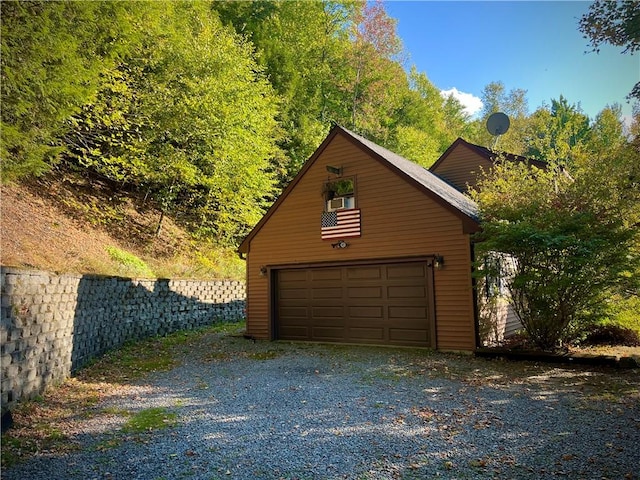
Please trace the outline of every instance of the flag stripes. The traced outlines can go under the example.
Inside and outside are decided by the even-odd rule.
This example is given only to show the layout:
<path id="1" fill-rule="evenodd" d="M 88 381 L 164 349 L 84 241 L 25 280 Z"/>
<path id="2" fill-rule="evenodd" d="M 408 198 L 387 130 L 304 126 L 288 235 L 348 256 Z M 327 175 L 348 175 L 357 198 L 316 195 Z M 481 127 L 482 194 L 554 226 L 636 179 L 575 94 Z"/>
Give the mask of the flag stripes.
<path id="1" fill-rule="evenodd" d="M 346 210 L 340 210 L 332 212 L 323 212 L 321 220 L 321 236 L 322 240 L 326 240 L 340 238 L 358 237 L 361 235 L 360 224 L 360 209 L 348 209 Z"/>

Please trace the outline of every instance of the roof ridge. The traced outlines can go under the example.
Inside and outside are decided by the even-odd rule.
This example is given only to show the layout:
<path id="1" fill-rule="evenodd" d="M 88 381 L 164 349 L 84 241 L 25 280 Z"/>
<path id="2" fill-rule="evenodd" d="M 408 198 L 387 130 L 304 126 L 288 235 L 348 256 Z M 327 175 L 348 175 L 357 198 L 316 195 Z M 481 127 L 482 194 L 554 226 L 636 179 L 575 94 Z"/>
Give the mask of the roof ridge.
<path id="1" fill-rule="evenodd" d="M 394 167 L 417 182 L 423 187 L 432 192 L 447 203 L 477 223 L 479 221 L 478 206 L 474 201 L 425 167 L 405 158 L 398 154 L 379 145 L 374 142 L 339 125 L 336 126 L 341 130 L 375 153 Z"/>

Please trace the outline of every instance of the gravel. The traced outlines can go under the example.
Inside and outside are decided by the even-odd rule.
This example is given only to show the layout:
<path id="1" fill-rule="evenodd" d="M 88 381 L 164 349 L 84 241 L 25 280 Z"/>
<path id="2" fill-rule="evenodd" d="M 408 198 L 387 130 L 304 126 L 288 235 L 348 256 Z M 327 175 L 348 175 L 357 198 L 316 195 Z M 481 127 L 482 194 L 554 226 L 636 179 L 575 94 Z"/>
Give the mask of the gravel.
<path id="1" fill-rule="evenodd" d="M 637 370 L 628 371 L 488 360 L 409 349 L 254 342 L 226 336 L 217 343 L 205 342 L 183 358 L 180 366 L 170 371 L 152 374 L 120 396 L 105 399 L 96 409 L 104 414 L 78 420 L 77 451 L 64 454 L 41 453 L 2 472 L 3 480 L 108 479 L 411 479 L 439 478 L 458 479 L 637 479 L 640 471 L 640 376 Z M 128 417 L 117 412 L 136 411 L 160 406 L 177 415 L 177 423 L 162 430 L 133 434 L 121 430 Z"/>

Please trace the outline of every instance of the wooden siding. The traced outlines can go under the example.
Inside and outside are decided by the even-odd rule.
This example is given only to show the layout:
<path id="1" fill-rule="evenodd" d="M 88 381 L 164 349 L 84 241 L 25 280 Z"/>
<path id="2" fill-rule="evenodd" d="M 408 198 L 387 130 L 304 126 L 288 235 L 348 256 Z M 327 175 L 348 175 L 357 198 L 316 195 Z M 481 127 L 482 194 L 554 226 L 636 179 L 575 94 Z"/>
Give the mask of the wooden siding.
<path id="1" fill-rule="evenodd" d="M 445 350 L 473 350 L 475 345 L 473 301 L 471 278 L 469 236 L 463 233 L 461 220 L 366 153 L 340 134 L 331 141 L 250 242 L 247 260 L 247 333 L 258 338 L 271 338 L 270 297 L 270 273 L 263 275 L 260 267 L 281 266 L 312 263 L 401 258 L 438 254 L 444 257 L 444 269 L 434 271 L 437 348 Z M 361 209 L 362 237 L 346 239 L 350 246 L 344 249 L 333 249 L 330 241 L 320 239 L 320 221 L 324 206 L 322 188 L 329 176 L 326 169 L 327 164 L 343 168 L 343 175 L 356 178 L 356 207 Z"/>
<path id="2" fill-rule="evenodd" d="M 488 160 L 466 146 L 461 145 L 450 152 L 448 156 L 431 171 L 436 174 L 454 186 L 461 191 L 465 191 L 476 186 L 478 178 L 483 168 L 486 171 L 491 168 L 493 164 Z"/>

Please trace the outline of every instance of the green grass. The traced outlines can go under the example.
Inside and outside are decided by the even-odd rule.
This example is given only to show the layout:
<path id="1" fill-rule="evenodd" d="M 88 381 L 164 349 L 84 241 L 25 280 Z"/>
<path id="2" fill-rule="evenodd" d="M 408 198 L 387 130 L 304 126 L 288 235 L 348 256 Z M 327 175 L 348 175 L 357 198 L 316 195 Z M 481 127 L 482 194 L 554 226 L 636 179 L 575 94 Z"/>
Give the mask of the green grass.
<path id="1" fill-rule="evenodd" d="M 154 278 L 155 274 L 147 264 L 142 259 L 131 253 L 112 246 L 106 246 L 106 250 L 112 260 L 119 264 L 123 274 L 148 278 Z"/>
<path id="2" fill-rule="evenodd" d="M 177 424 L 177 415 L 162 407 L 156 407 L 143 410 L 133 415 L 122 428 L 123 432 L 128 433 L 139 433 L 146 432 L 168 428 Z"/>

